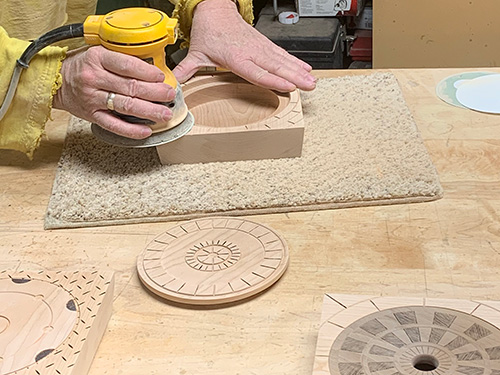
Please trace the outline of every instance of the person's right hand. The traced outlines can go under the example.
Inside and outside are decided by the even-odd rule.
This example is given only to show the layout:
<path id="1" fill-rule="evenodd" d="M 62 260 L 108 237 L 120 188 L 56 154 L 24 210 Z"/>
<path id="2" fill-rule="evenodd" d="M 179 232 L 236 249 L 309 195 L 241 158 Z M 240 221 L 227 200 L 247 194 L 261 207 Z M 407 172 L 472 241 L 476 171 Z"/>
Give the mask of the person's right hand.
<path id="1" fill-rule="evenodd" d="M 314 89 L 316 85 L 316 79 L 311 73 L 312 67 L 289 53 L 274 43 L 255 28 L 245 22 L 239 13 L 236 4 L 230 0 L 205 0 L 197 5 L 194 10 L 188 54 L 176 67 L 173 71 L 180 83 L 184 83 L 202 67 L 221 67 L 229 70 L 255 85 L 282 92 L 291 92 L 298 88 L 309 91 Z"/>
<path id="2" fill-rule="evenodd" d="M 80 118 L 96 123 L 108 131 L 127 137 L 137 139 L 142 139 L 151 135 L 152 131 L 147 125 L 129 123 L 112 114 L 107 108 L 107 99 L 110 92 L 115 93 L 114 104 L 115 111 L 124 114 L 148 119 L 154 122 L 167 122 L 172 116 L 172 112 L 166 106 L 152 102 L 165 102 L 172 101 L 175 96 L 175 90 L 164 82 L 164 75 L 160 69 L 135 57 L 108 50 L 101 46 L 96 46 L 69 52 L 61 67 L 62 85 L 54 97 L 53 107 L 65 110 Z"/>

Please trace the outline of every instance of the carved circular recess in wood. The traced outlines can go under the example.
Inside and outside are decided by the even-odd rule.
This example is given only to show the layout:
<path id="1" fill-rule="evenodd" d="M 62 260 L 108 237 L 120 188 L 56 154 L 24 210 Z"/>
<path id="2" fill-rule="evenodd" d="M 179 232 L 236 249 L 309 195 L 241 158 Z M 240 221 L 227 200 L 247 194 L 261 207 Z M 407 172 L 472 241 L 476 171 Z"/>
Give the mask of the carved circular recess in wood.
<path id="1" fill-rule="evenodd" d="M 224 132 L 230 129 L 239 130 L 273 129 L 277 126 L 281 127 L 290 120 L 296 122 L 302 115 L 299 92 L 297 90 L 290 93 L 280 93 L 256 86 L 231 73 L 221 73 L 213 75 L 203 75 L 192 79 L 183 85 L 184 99 L 195 119 L 195 125 L 190 133 Z"/>
<path id="2" fill-rule="evenodd" d="M 495 326 L 475 316 L 459 311 L 441 307 L 419 306 L 409 306 L 387 309 L 372 313 L 351 323 L 338 335 L 330 349 L 329 368 L 331 374 L 344 375 L 396 374 L 401 375 L 455 375 L 459 374 L 470 375 L 500 375 L 500 330 Z"/>
<path id="3" fill-rule="evenodd" d="M 54 351 L 69 335 L 73 330 L 79 319 L 79 312 L 73 296 L 63 288 L 50 282 L 26 278 L 2 278 L 0 284 L 0 374 L 14 373 L 35 363 Z"/>
<path id="4" fill-rule="evenodd" d="M 286 243 L 278 234 L 268 227 L 242 218 L 222 217 L 193 220 L 174 227 L 156 237 L 138 258 L 137 263 L 139 277 L 148 289 L 160 296 L 172 301 L 189 304 L 204 305 L 225 303 L 236 301 L 252 296 L 269 287 L 279 279 L 287 268 L 289 255 Z"/>

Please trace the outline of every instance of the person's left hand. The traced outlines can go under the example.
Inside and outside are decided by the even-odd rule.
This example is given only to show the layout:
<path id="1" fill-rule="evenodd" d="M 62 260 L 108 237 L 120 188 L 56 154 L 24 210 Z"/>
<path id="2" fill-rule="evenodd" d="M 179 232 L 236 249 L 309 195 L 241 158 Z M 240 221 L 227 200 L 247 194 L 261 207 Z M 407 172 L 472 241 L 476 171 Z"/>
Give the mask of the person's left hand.
<path id="1" fill-rule="evenodd" d="M 310 65 L 291 55 L 244 21 L 238 12 L 236 5 L 230 0 L 205 0 L 195 7 L 191 31 L 190 47 L 187 55 L 173 71 L 179 82 L 183 83 L 196 73 L 200 67 L 219 67 L 228 69 L 250 82 L 259 86 L 283 92 L 289 92 L 298 88 L 304 90 L 311 90 L 315 88 L 316 80 L 310 73 L 312 69 Z"/>

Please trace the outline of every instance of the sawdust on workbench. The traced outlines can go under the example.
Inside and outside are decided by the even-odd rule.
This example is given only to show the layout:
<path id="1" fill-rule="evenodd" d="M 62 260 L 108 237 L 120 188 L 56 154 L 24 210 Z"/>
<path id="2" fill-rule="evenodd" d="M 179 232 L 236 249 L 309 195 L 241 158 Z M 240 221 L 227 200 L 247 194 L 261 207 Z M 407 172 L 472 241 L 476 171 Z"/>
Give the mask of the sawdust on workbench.
<path id="1" fill-rule="evenodd" d="M 377 73 L 367 76 L 352 76 L 319 80 L 315 91 L 301 94 L 305 121 L 305 135 L 302 158 L 181 165 L 161 165 L 154 149 L 125 149 L 107 145 L 92 136 L 88 122 L 75 118 L 71 121 L 46 215 L 46 228 L 78 227 L 154 221 L 178 220 L 212 214 L 250 214 L 268 212 L 278 212 L 426 201 L 439 198 L 442 194 L 438 176 L 403 97 L 395 76 L 389 73 Z"/>

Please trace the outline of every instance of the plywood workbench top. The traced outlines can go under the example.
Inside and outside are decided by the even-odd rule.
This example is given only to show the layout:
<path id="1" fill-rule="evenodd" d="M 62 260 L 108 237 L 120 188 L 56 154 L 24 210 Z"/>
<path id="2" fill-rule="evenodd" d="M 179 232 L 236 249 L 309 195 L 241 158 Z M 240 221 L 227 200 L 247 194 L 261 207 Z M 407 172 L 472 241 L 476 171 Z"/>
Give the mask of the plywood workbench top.
<path id="1" fill-rule="evenodd" d="M 90 371 L 91 375 L 142 374 L 311 374 L 324 293 L 334 293 L 480 299 L 500 299 L 500 117 L 453 107 L 435 97 L 435 86 L 441 79 L 465 70 L 448 70 L 392 70 L 398 78 L 405 97 L 440 175 L 445 194 L 443 199 L 430 203 L 255 216 L 250 219 L 273 227 L 287 240 L 290 251 L 290 265 L 283 277 L 275 286 L 252 300 L 218 309 L 187 308 L 167 303 L 151 294 L 141 284 L 136 273 L 136 257 L 152 239 L 176 223 L 160 223 L 66 230 L 43 231 L 43 220 L 63 143 L 68 116 L 58 111 L 47 127 L 48 139 L 44 140 L 33 162 L 14 152 L 0 151 L 0 268 L 66 270 L 110 269 L 116 271 L 113 315 Z M 330 71 L 315 73 L 322 77 L 367 73 L 360 71 Z"/>

